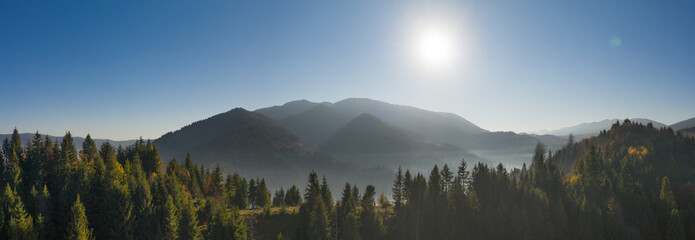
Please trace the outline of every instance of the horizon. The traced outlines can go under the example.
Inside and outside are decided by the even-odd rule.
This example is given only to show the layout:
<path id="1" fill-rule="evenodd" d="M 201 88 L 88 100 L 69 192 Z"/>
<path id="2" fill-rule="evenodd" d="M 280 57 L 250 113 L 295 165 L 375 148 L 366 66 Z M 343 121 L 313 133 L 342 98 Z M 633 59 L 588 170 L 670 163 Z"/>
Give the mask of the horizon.
<path id="1" fill-rule="evenodd" d="M 314 101 L 306 99 L 297 99 L 299 100 L 294 100 L 281 104 L 274 105 L 253 109 L 248 109 L 241 107 L 233 107 L 228 110 L 208 116 L 204 118 L 196 120 L 178 128 L 170 130 L 157 136 L 151 138 L 149 137 L 139 136 L 131 138 L 116 139 L 116 138 L 94 136 L 88 132 L 83 135 L 79 134 L 76 134 L 69 130 L 67 130 L 63 133 L 56 134 L 43 132 L 38 130 L 32 132 L 22 131 L 21 129 L 17 128 L 20 134 L 34 134 L 38 131 L 42 135 L 46 135 L 54 137 L 62 137 L 69 131 L 73 137 L 85 137 L 89 134 L 94 139 L 100 139 L 116 141 L 127 141 L 136 140 L 141 138 L 145 140 L 155 140 L 167 133 L 176 131 L 192 123 L 204 120 L 215 115 L 220 114 L 239 108 L 252 112 L 260 109 L 279 106 L 282 106 L 287 103 L 302 101 L 306 101 L 314 103 L 327 103 L 334 104 L 339 101 L 335 102 L 319 101 Z M 615 120 L 622 121 L 625 119 L 644 119 L 654 121 L 669 126 L 682 121 L 692 119 L 689 118 L 670 123 L 659 121 L 661 120 L 639 117 L 627 117 L 625 118 L 609 118 L 586 122 L 577 123 L 553 129 L 542 129 L 526 132 L 522 132 L 507 130 L 492 130 L 481 127 L 485 130 L 493 132 L 513 132 L 519 134 L 546 135 L 550 133 L 543 133 L 581 125 L 584 124 L 588 124 L 597 123 L 609 120 Z M 454 113 L 442 111 L 435 111 L 419 108 L 418 107 L 386 102 L 377 99 L 361 98 L 347 98 L 340 101 L 351 99 L 367 99 L 397 106 L 413 107 L 422 110 L 440 113 L 451 113 L 463 118 L 462 116 Z M 12 134 L 12 130 L 8 132 L 0 132 L 0 134 L 7 135 Z M 473 122 L 472 123 L 480 127 L 477 123 Z M 558 137 L 562 137 L 561 135 L 557 135 Z"/>
<path id="2" fill-rule="evenodd" d="M 556 129 L 606 119 L 646 118 L 669 125 L 694 117 L 695 61 L 695 14 L 695 2 L 660 3 L 642 2 L 620 2 L 562 3 L 545 1 L 525 2 L 414 2 L 386 1 L 377 3 L 357 1 L 344 3 L 275 2 L 271 3 L 172 3 L 165 8 L 154 3 L 52 2 L 46 3 L 0 2 L 0 61 L 0 80 L 3 84 L 3 101 L 0 106 L 6 113 L 0 121 L 0 132 L 11 132 L 15 127 L 22 132 L 61 136 L 68 131 L 77 136 L 116 140 L 153 139 L 199 120 L 239 107 L 252 111 L 300 99 L 318 102 L 334 102 L 349 98 L 366 98 L 438 112 L 454 113 L 486 130 L 495 131 L 531 132 Z M 421 40 L 444 48 L 426 48 L 424 56 L 413 44 Z"/>

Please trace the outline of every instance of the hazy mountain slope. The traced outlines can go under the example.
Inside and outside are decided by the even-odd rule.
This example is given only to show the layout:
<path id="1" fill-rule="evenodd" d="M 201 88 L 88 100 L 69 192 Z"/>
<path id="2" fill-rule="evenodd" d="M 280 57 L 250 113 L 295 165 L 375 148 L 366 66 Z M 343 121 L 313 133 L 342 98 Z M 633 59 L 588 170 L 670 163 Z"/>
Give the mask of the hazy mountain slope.
<path id="1" fill-rule="evenodd" d="M 463 136 L 481 133 L 488 132 L 465 119 L 455 114 L 434 112 L 407 106 L 397 105 L 369 99 L 361 98 L 349 98 L 333 104 L 333 109 L 348 116 L 357 116 L 364 113 L 368 113 L 378 117 L 394 125 L 419 134 L 428 139 L 439 142 L 456 143 Z"/>
<path id="2" fill-rule="evenodd" d="M 353 163 L 365 166 L 384 166 L 388 168 L 395 168 L 399 166 L 421 169 L 427 165 L 438 164 L 454 164 L 464 158 L 471 162 L 486 161 L 455 146 L 447 144 L 443 144 L 430 141 L 417 134 L 390 124 L 373 115 L 364 113 L 355 118 L 340 129 L 325 142 L 321 145 L 320 149 L 333 155 L 342 161 Z"/>
<path id="3" fill-rule="evenodd" d="M 518 162 L 522 159 L 529 159 L 533 148 L 539 140 L 531 136 L 524 136 L 513 133 L 491 133 L 455 114 L 435 112 L 363 98 L 350 98 L 332 104 L 328 103 L 319 104 L 313 109 L 287 117 L 281 120 L 284 125 L 300 136 L 303 142 L 313 147 L 319 145 L 338 130 L 346 122 L 363 114 L 367 113 L 377 117 L 390 125 L 406 130 L 433 142 L 449 144 L 487 156 L 496 162 Z M 288 104 L 272 108 L 277 112 L 291 112 L 301 110 L 292 106 L 300 103 Z M 269 109 L 258 109 L 259 113 L 266 113 Z"/>
<path id="4" fill-rule="evenodd" d="M 393 175 L 393 169 L 377 168 L 367 168 L 353 164 L 345 163 L 328 154 L 313 151 L 300 142 L 299 137 L 284 127 L 280 123 L 261 114 L 238 108 L 194 123 L 176 131 L 168 133 L 153 142 L 160 149 L 160 155 L 165 163 L 175 156 L 180 163 L 189 152 L 193 161 L 212 169 L 217 163 L 226 171 L 238 171 L 248 177 L 264 177 L 271 188 L 295 184 L 299 186 L 305 184 L 307 174 L 312 170 L 332 176 L 331 188 L 339 189 L 345 181 L 352 179 L 359 179 L 354 184 L 373 184 L 386 189 L 390 184 L 390 179 Z"/>
<path id="5" fill-rule="evenodd" d="M 600 131 L 610 129 L 613 124 L 617 122 L 623 122 L 623 120 L 617 119 L 606 119 L 598 122 L 582 123 L 574 126 L 566 127 L 554 130 L 545 130 L 534 132 L 537 134 L 546 134 L 560 136 L 566 136 L 570 134 L 577 136 L 585 136 L 583 135 L 593 136 L 598 135 Z M 667 127 L 665 124 L 648 119 L 636 118 L 632 118 L 629 120 L 636 123 L 640 123 L 644 125 L 652 123 L 655 128 Z"/>
<path id="6" fill-rule="evenodd" d="M 315 147 L 319 145 L 350 120 L 350 118 L 336 111 L 329 104 L 320 104 L 305 112 L 295 115 L 289 116 L 281 120 L 281 123 L 289 129 L 300 136 L 302 142 L 308 145 Z"/>
<path id="7" fill-rule="evenodd" d="M 112 145 L 116 147 L 120 145 L 124 147 L 134 144 L 136 140 L 131 140 L 117 141 L 106 139 L 93 139 L 97 146 L 99 146 L 108 141 Z M 33 140 L 35 133 L 20 133 L 20 137 L 22 144 L 26 146 L 27 143 Z M 79 137 L 73 136 L 73 142 L 77 150 L 82 150 L 84 139 L 83 137 Z M 47 135 L 53 142 L 58 141 L 59 143 L 62 142 L 63 136 L 57 137 L 59 136 L 55 136 Z M 4 140 L 6 138 L 10 138 L 12 134 L 0 134 L 0 140 Z M 42 135 L 42 139 L 45 139 L 46 135 Z"/>
<path id="8" fill-rule="evenodd" d="M 687 128 L 679 130 L 678 130 L 679 132 L 686 136 L 695 137 L 695 127 L 689 127 L 691 128 Z"/>
<path id="9" fill-rule="evenodd" d="M 231 159 L 219 159 L 223 157 L 243 157 L 256 154 L 253 151 L 262 151 L 270 155 L 290 152 L 297 157 L 310 151 L 302 145 L 296 135 L 285 129 L 275 121 L 259 114 L 239 108 L 193 123 L 178 130 L 166 134 L 153 142 L 158 146 L 163 159 L 174 157 L 183 157 L 187 152 L 196 153 L 207 153 L 203 156 L 197 156 L 197 158 L 205 161 L 226 160 Z"/>
<path id="10" fill-rule="evenodd" d="M 352 120 L 340 129 L 321 146 L 321 149 L 327 152 L 339 154 L 348 153 L 395 153 L 406 152 L 429 151 L 452 150 L 458 150 L 457 148 L 425 141 L 425 139 L 415 134 L 388 124 L 373 115 L 365 113 Z"/>
<path id="11" fill-rule="evenodd" d="M 305 100 L 296 100 L 298 101 L 293 101 L 286 103 L 281 106 L 274 106 L 255 110 L 254 112 L 259 113 L 276 120 L 280 120 L 289 116 L 299 114 L 303 112 L 307 111 L 316 106 L 320 103 L 316 103 Z"/>
<path id="12" fill-rule="evenodd" d="M 691 119 L 684 120 L 674 124 L 670 125 L 671 128 L 677 131 L 682 129 L 695 127 L 695 118 L 691 118 Z"/>

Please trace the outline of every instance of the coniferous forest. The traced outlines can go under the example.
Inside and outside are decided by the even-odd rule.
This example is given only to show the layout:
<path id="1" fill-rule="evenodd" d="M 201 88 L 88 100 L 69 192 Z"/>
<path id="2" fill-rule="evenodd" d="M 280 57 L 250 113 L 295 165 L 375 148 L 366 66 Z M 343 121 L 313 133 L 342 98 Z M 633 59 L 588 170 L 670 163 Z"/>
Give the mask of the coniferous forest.
<path id="1" fill-rule="evenodd" d="M 491 166 L 480 163 L 469 167 L 464 160 L 459 166 L 433 166 L 430 172 L 414 172 L 399 168 L 390 190 L 345 183 L 344 189 L 329 189 L 329 177 L 310 172 L 305 186 L 289 186 L 271 190 L 263 178 L 244 178 L 242 173 L 225 173 L 219 168 L 193 164 L 193 158 L 162 160 L 154 143 L 140 139 L 129 147 L 116 147 L 106 142 L 98 147 L 88 135 L 79 153 L 69 132 L 58 143 L 37 133 L 30 142 L 22 143 L 17 130 L 2 145 L 2 194 L 0 198 L 0 238 L 5 239 L 409 239 L 695 239 L 695 139 L 666 128 L 659 129 L 626 120 L 597 136 L 576 142 L 571 138 L 563 149 L 553 152 L 538 143 L 531 164 L 520 169 L 507 169 L 503 165 Z M 333 191 L 340 191 L 339 199 L 333 199 Z M 389 198 L 377 192 L 392 192 Z"/>

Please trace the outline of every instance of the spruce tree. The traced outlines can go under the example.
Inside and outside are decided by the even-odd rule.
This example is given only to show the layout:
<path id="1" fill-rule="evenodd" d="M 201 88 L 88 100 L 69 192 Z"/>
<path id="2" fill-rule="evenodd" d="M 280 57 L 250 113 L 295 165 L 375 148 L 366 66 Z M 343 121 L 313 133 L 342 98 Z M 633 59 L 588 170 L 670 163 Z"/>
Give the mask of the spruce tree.
<path id="1" fill-rule="evenodd" d="M 197 215 L 190 201 L 186 198 L 182 204 L 180 211 L 178 230 L 179 239 L 184 240 L 194 240 L 201 239 L 201 231 L 198 225 Z"/>
<path id="2" fill-rule="evenodd" d="M 3 238 L 8 239 L 28 239 L 36 237 L 36 232 L 34 231 L 33 220 L 31 216 L 26 211 L 20 197 L 14 189 L 7 184 L 5 187 L 2 197 L 2 204 L 1 208 L 3 214 L 2 216 L 3 220 L 2 233 Z"/>
<path id="3" fill-rule="evenodd" d="M 80 201 L 80 197 L 81 196 L 77 195 L 76 199 L 71 208 L 70 222 L 68 224 L 66 234 L 66 239 L 71 240 L 86 240 L 93 239 L 92 235 L 92 231 L 93 230 L 89 229 L 88 220 L 85 213 L 85 208 Z"/>
<path id="4" fill-rule="evenodd" d="M 404 186 L 403 181 L 403 176 L 401 167 L 399 165 L 396 177 L 393 184 L 393 188 L 392 188 L 394 204 L 396 209 L 400 208 L 402 206 L 404 198 L 403 197 L 403 190 Z"/>
<path id="5" fill-rule="evenodd" d="M 255 199 L 256 199 L 257 203 L 257 207 L 261 208 L 266 207 L 270 205 L 270 194 L 267 188 L 266 183 L 264 179 L 261 179 L 257 187 L 256 193 L 257 195 Z"/>

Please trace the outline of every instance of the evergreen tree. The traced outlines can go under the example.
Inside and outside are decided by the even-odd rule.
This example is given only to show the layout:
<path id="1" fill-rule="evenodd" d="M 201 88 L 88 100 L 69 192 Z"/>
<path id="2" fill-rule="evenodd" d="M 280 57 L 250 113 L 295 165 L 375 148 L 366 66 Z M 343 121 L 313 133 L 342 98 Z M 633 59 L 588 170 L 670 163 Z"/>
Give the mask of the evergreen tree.
<path id="1" fill-rule="evenodd" d="M 234 240 L 246 239 L 246 230 L 244 226 L 240 216 L 237 211 L 230 211 L 224 208 L 219 208 L 215 213 L 208 229 L 208 233 L 206 239 Z"/>
<path id="2" fill-rule="evenodd" d="M 323 200 L 326 205 L 328 212 L 333 212 L 333 206 L 334 202 L 332 197 L 332 193 L 328 185 L 327 180 L 325 176 L 323 176 L 320 190 L 321 192 L 321 196 Z"/>
<path id="3" fill-rule="evenodd" d="M 257 181 L 255 179 L 251 179 L 249 183 L 248 192 L 248 201 L 252 209 L 258 207 L 257 201 L 258 193 Z"/>
<path id="4" fill-rule="evenodd" d="M 256 192 L 257 194 L 256 199 L 257 203 L 256 203 L 258 207 L 268 207 L 270 204 L 270 194 L 267 188 L 266 183 L 264 179 L 261 179 L 257 187 L 257 191 Z"/>
<path id="5" fill-rule="evenodd" d="M 673 209 L 676 208 L 676 204 L 674 195 L 671 189 L 671 185 L 670 181 L 668 177 L 664 176 L 662 179 L 661 189 L 660 194 L 660 198 L 666 205 L 669 209 Z"/>
<path id="6" fill-rule="evenodd" d="M 236 185 L 235 188 L 234 201 L 233 201 L 236 206 L 240 209 L 246 209 L 248 206 L 249 192 L 249 188 L 247 182 L 244 178 L 242 178 L 237 174 L 233 175 L 234 181 Z"/>
<path id="7" fill-rule="evenodd" d="M 198 225 L 197 215 L 192 205 L 188 199 L 185 199 L 180 209 L 179 223 L 178 228 L 178 233 L 179 239 L 184 240 L 194 240 L 201 239 L 201 231 Z"/>
<path id="8" fill-rule="evenodd" d="M 399 165 L 396 177 L 394 181 L 392 190 L 393 194 L 395 208 L 400 208 L 402 205 L 404 200 L 403 193 L 403 189 L 404 187 L 402 170 L 400 166 Z"/>
<path id="9" fill-rule="evenodd" d="M 6 138 L 3 143 L 3 152 L 5 156 L 3 175 L 4 182 L 8 184 L 13 188 L 19 188 L 22 179 L 19 177 L 22 175 L 20 166 L 25 160 L 25 155 L 21 146 L 21 140 L 18 132 L 16 128 L 15 128 L 9 142 Z"/>
<path id="10" fill-rule="evenodd" d="M 298 188 L 294 185 L 292 185 L 287 191 L 286 195 L 285 196 L 286 204 L 290 206 L 296 206 L 302 203 L 301 193 L 300 192 Z"/>
<path id="11" fill-rule="evenodd" d="M 69 240 L 86 240 L 93 239 L 92 235 L 92 231 L 88 225 L 88 220 L 85 213 L 85 208 L 80 201 L 80 197 L 81 196 L 77 195 L 76 199 L 72 206 L 71 210 L 71 214 L 70 221 L 68 225 L 66 234 L 65 238 Z"/>
<path id="12" fill-rule="evenodd" d="M 6 239 L 28 239 L 35 238 L 37 235 L 34 229 L 32 217 L 27 213 L 20 197 L 14 189 L 7 184 L 2 195 L 2 204 L 1 208 L 2 212 L 2 236 Z"/>
<path id="13" fill-rule="evenodd" d="M 338 239 L 354 240 L 360 238 L 359 215 L 357 209 L 357 201 L 352 193 L 352 186 L 347 182 L 343 191 L 340 204 L 338 208 L 337 215 L 338 213 L 337 222 L 338 230 L 337 235 Z"/>
<path id="14" fill-rule="evenodd" d="M 272 204 L 273 202 L 273 206 L 277 207 L 284 206 L 285 204 L 285 192 L 283 188 L 281 187 L 280 189 L 276 191 L 273 197 Z"/>
<path id="15" fill-rule="evenodd" d="M 174 204 L 173 199 L 170 195 L 167 195 L 167 199 L 165 205 L 161 207 L 160 211 L 159 218 L 161 222 L 162 230 L 162 235 L 164 239 L 178 239 L 178 223 L 176 207 Z"/>
<path id="16" fill-rule="evenodd" d="M 368 185 L 366 188 L 361 202 L 362 210 L 360 214 L 360 219 L 361 223 L 360 228 L 360 234 L 362 239 L 368 240 L 377 239 L 381 239 L 383 234 L 382 225 L 382 221 L 376 213 L 375 208 L 375 196 L 376 194 L 374 186 Z"/>

